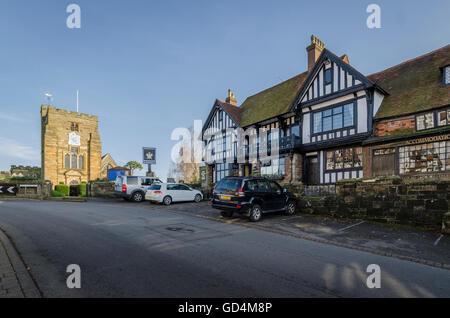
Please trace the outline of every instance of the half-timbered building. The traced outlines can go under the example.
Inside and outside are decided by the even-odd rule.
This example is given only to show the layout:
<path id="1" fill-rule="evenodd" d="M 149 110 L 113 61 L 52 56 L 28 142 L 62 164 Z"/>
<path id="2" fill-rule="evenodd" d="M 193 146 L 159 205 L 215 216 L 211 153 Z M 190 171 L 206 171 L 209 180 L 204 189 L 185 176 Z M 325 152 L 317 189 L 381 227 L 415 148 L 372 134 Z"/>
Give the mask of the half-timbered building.
<path id="1" fill-rule="evenodd" d="M 247 98 L 241 106 L 237 106 L 236 98 L 230 89 L 226 102 L 216 100 L 204 125 L 203 138 L 206 147 L 205 162 L 208 169 L 209 180 L 215 182 L 228 175 L 243 175 L 258 174 L 288 182 L 301 181 L 307 184 L 322 185 L 332 184 L 343 179 L 354 179 L 383 175 L 402 175 L 421 172 L 450 172 L 450 45 L 425 55 L 398 65 L 381 72 L 365 76 L 352 66 L 347 55 L 338 56 L 327 49 L 322 41 L 312 35 L 311 44 L 307 47 L 308 59 L 308 70 L 281 83 Z M 267 145 L 268 150 L 273 143 L 279 145 L 279 155 L 264 161 L 261 153 L 262 145 Z M 239 144 L 238 127 L 251 132 L 255 138 L 246 136 L 243 144 Z M 239 147 L 245 150 L 245 160 L 238 160 Z M 211 130 L 217 134 L 206 133 Z"/>

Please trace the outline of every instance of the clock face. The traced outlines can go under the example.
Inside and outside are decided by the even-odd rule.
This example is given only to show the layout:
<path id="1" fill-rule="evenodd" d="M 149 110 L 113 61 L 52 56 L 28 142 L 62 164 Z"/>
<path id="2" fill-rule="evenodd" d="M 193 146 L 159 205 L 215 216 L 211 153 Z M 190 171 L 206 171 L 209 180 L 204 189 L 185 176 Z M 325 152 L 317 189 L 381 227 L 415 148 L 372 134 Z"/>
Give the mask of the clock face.
<path id="1" fill-rule="evenodd" d="M 72 131 L 69 135 L 69 145 L 80 146 L 80 137 L 77 133 L 73 132 Z"/>

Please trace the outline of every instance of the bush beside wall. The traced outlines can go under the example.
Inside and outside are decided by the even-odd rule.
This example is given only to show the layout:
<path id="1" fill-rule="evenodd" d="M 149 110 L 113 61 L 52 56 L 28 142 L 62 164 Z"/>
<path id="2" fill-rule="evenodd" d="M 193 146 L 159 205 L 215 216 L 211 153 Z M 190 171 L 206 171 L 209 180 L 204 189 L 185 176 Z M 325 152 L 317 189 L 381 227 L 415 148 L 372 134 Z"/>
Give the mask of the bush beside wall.
<path id="1" fill-rule="evenodd" d="M 62 184 L 60 184 L 55 186 L 55 191 L 56 191 L 64 195 L 65 196 L 69 196 L 70 194 L 70 187 L 66 185 Z"/>

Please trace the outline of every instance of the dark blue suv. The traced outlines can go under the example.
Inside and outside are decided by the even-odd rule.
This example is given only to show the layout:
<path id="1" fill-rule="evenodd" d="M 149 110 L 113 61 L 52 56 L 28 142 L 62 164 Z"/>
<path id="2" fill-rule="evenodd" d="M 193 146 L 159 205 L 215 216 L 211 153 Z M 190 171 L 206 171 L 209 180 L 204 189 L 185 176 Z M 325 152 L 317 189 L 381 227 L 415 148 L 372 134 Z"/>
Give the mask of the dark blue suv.
<path id="1" fill-rule="evenodd" d="M 213 191 L 213 196 L 211 201 L 212 207 L 221 210 L 222 217 L 230 217 L 236 212 L 248 216 L 251 222 L 255 222 L 260 220 L 263 213 L 284 211 L 289 215 L 295 214 L 297 202 L 297 195 L 286 191 L 279 184 L 274 181 L 259 177 L 226 177 L 219 182 Z"/>

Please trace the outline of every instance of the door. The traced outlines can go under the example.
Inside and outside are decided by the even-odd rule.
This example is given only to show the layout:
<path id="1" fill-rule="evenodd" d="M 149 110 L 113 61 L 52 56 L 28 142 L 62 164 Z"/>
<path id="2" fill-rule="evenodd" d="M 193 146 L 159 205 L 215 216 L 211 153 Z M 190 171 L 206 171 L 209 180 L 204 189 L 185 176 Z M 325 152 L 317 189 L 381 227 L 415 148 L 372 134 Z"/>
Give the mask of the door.
<path id="1" fill-rule="evenodd" d="M 271 210 L 280 210 L 284 208 L 285 204 L 283 189 L 276 182 L 272 181 L 269 182 L 271 192 L 270 201 L 269 205 Z"/>
<path id="2" fill-rule="evenodd" d="M 193 201 L 194 199 L 194 191 L 193 191 L 188 187 L 185 185 L 181 185 L 181 184 L 177 186 L 178 194 L 181 202 L 182 201 Z"/>
<path id="3" fill-rule="evenodd" d="M 263 180 L 257 180 L 257 196 L 262 200 L 263 204 L 262 203 L 262 208 L 264 211 L 271 210 L 271 194 L 270 187 L 267 181 Z"/>
<path id="4" fill-rule="evenodd" d="M 311 185 L 315 185 L 319 184 L 320 180 L 319 176 L 320 172 L 320 170 L 319 161 L 317 156 L 314 156 L 310 157 L 306 157 L 305 173 L 306 175 L 306 184 Z"/>
<path id="5" fill-rule="evenodd" d="M 179 185 L 173 184 L 168 184 L 167 187 L 167 193 L 164 193 L 164 195 L 167 195 L 171 197 L 173 202 L 179 201 L 180 199 L 178 193 L 179 195 L 179 191 L 177 190 L 178 186 Z"/>
<path id="6" fill-rule="evenodd" d="M 395 175 L 395 148 L 392 148 L 392 150 L 384 149 L 379 150 L 375 150 L 373 154 L 373 176 L 388 176 Z"/>

